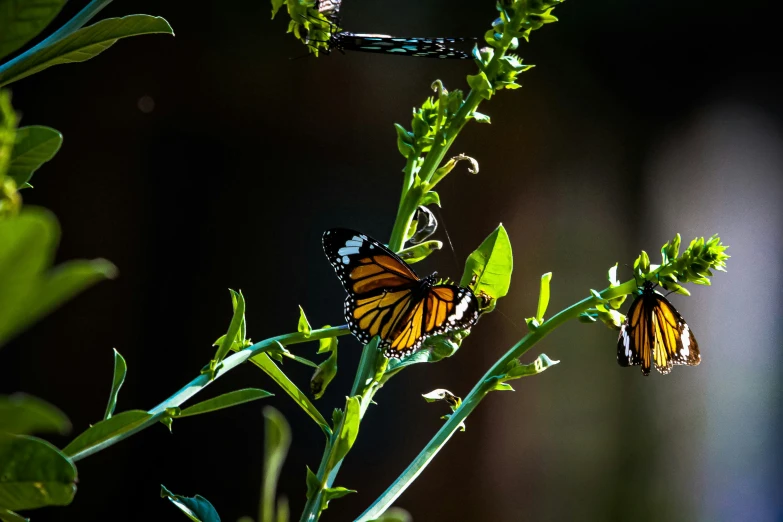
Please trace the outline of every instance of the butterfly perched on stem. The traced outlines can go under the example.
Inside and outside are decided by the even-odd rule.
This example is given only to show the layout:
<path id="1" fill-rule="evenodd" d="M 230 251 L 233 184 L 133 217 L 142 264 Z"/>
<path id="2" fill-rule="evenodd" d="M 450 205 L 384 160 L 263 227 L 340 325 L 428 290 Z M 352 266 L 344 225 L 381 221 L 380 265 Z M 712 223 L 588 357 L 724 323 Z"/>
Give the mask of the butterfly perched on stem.
<path id="1" fill-rule="evenodd" d="M 471 55 L 465 52 L 451 48 L 447 44 L 476 40 L 476 38 L 422 37 L 398 37 L 384 34 L 356 33 L 340 30 L 341 21 L 340 10 L 342 6 L 342 0 L 318 0 L 315 5 L 315 9 L 324 17 L 330 28 L 328 40 L 322 42 L 328 45 L 328 52 L 335 49 L 341 52 L 348 51 L 354 51 L 447 59 L 470 59 Z"/>
<path id="2" fill-rule="evenodd" d="M 655 291 L 655 283 L 646 280 L 639 295 L 633 301 L 620 332 L 617 348 L 617 359 L 620 366 L 641 365 L 642 372 L 645 376 L 649 375 L 652 365 L 662 374 L 668 374 L 674 365 L 698 365 L 701 360 L 697 342 L 690 328 L 683 318 L 664 296 Z"/>
<path id="3" fill-rule="evenodd" d="M 323 249 L 348 294 L 344 304 L 344 313 L 351 332 L 365 345 L 376 335 L 380 337 L 385 357 L 402 358 L 419 349 L 423 341 L 431 336 L 470 328 L 478 321 L 479 307 L 476 297 L 470 289 L 449 284 L 436 284 L 436 273 L 422 279 L 399 257 L 379 242 L 359 232 L 347 229 L 330 229 L 323 234 Z"/>

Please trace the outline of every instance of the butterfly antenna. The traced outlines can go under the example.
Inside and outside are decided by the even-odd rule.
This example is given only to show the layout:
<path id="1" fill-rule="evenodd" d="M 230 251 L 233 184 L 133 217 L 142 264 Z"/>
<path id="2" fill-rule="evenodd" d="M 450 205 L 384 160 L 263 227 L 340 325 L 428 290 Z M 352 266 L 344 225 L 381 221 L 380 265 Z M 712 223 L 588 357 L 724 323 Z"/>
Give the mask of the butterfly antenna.
<path id="1" fill-rule="evenodd" d="M 439 221 L 443 224 L 443 228 L 452 254 L 452 258 L 456 268 L 458 274 L 460 269 L 460 268 L 457 256 L 444 219 L 441 211 L 439 207 L 435 206 Z"/>

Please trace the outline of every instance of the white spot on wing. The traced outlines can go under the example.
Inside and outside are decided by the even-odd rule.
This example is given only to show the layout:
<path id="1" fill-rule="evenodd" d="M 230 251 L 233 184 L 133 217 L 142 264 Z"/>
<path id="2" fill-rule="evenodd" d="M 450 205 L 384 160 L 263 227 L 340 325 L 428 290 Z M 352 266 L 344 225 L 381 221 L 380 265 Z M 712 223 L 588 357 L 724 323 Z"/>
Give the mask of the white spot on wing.
<path id="1" fill-rule="evenodd" d="M 346 265 L 349 264 L 350 260 L 351 259 L 347 256 L 343 256 L 342 259 L 342 263 Z"/>
<path id="2" fill-rule="evenodd" d="M 359 248 L 355 247 L 343 247 L 338 250 L 338 254 L 344 256 L 348 255 L 357 254 L 359 253 Z M 347 242 L 350 243 L 352 242 Z"/>

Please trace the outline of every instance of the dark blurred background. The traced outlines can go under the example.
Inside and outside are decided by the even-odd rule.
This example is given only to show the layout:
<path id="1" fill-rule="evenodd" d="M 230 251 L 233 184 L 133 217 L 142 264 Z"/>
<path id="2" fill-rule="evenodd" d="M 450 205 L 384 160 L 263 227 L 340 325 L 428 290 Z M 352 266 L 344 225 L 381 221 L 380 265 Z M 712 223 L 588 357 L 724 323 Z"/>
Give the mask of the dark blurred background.
<path id="1" fill-rule="evenodd" d="M 566 324 L 534 349 L 563 362 L 543 375 L 514 383 L 516 393 L 492 393 L 398 502 L 419 521 L 485 520 L 690 521 L 781 520 L 781 305 L 783 161 L 779 29 L 772 2 L 568 1 L 554 12 L 562 21 L 534 33 L 519 53 L 538 67 L 523 75 L 523 90 L 502 92 L 479 109 L 492 117 L 492 126 L 469 124 L 452 151 L 477 157 L 482 171 L 474 177 L 460 167 L 438 188 L 443 202 L 441 229 L 448 228 L 459 264 L 500 221 L 508 228 L 516 257 L 511 292 L 475 330 L 456 357 L 438 364 L 414 366 L 381 390 L 336 483 L 359 492 L 331 504 L 323 520 L 350 520 L 364 510 L 396 477 L 440 426 L 445 407 L 424 402 L 419 394 L 442 387 L 464 396 L 485 370 L 523 334 L 524 318 L 535 312 L 539 275 L 552 270 L 552 313 L 604 286 L 607 267 L 630 262 L 643 249 L 654 254 L 678 231 L 685 241 L 718 232 L 730 248 L 729 273 L 716 275 L 713 288 L 692 288 L 692 297 L 672 296 L 672 301 L 688 320 L 702 348 L 703 364 L 643 378 L 638 368 L 622 369 L 615 362 L 616 333 L 599 325 Z M 11 86 L 22 124 L 52 125 L 66 137 L 61 152 L 35 175 L 24 202 L 53 209 L 64 229 L 57 260 L 104 257 L 118 265 L 121 275 L 84 293 L 2 348 L 0 392 L 24 391 L 47 399 L 69 414 L 76 434 L 101 419 L 111 382 L 113 346 L 125 356 L 130 370 L 117 409 L 150 409 L 192 379 L 215 352 L 210 343 L 226 330 L 230 317 L 229 287 L 242 289 L 248 302 L 249 335 L 255 340 L 295 330 L 300 303 L 314 325 L 341 324 L 343 291 L 321 251 L 320 235 L 325 228 L 347 225 L 387 241 L 399 196 L 402 162 L 395 145 L 394 121 L 409 126 L 411 108 L 421 103 L 438 77 L 450 88 L 463 88 L 474 63 L 352 53 L 299 59 L 307 50 L 286 32 L 286 14 L 271 22 L 267 1 L 201 2 L 117 1 L 100 16 L 147 13 L 166 17 L 177 35 L 127 39 L 88 63 L 55 67 Z M 321 431 L 261 372 L 249 364 L 217 382 L 198 398 L 253 385 L 279 394 L 272 399 L 174 423 L 173 435 L 159 425 L 79 463 L 79 491 L 71 506 L 30 513 L 37 521 L 185 519 L 158 496 L 160 483 L 182 495 L 204 494 L 227 522 L 257 512 L 263 441 L 262 406 L 270 403 L 283 412 L 293 427 L 293 444 L 280 485 L 297 517 L 305 500 L 305 464 L 317 469 L 323 446 Z M 482 35 L 496 15 L 492 1 L 345 0 L 342 23 L 348 30 L 411 36 Z M 340 340 L 340 373 L 318 405 L 325 412 L 344 404 L 361 349 L 355 339 Z M 451 252 L 443 250 L 420 267 L 456 278 L 462 273 Z M 284 371 L 306 388 L 311 369 L 287 363 Z M 59 26 L 87 2 L 73 1 L 55 24 Z M 296 352 L 312 357 L 316 345 L 300 345 Z"/>

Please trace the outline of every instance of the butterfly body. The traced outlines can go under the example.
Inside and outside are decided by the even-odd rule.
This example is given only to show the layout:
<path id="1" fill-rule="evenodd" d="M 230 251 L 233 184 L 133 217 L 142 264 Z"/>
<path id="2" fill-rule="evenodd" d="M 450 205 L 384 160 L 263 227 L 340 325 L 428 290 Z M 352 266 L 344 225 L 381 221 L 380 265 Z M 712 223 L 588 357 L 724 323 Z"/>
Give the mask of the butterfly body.
<path id="1" fill-rule="evenodd" d="M 636 297 L 629 310 L 619 336 L 617 348 L 617 361 L 622 366 L 641 365 L 642 373 L 648 376 L 653 365 L 662 374 L 668 374 L 674 365 L 698 365 L 701 359 L 698 345 L 690 328 L 683 318 L 665 297 L 654 290 L 656 285 L 648 281 L 644 284 L 640 295 Z"/>
<path id="2" fill-rule="evenodd" d="M 470 328 L 478 319 L 478 301 L 471 290 L 451 284 L 437 284 L 437 273 L 421 278 L 401 259 L 383 245 L 364 234 L 349 229 L 332 229 L 325 232 L 323 238 L 324 251 L 348 294 L 344 304 L 344 314 L 352 333 L 364 344 L 377 335 L 387 357 L 402 358 L 416 351 L 427 337 Z"/>

